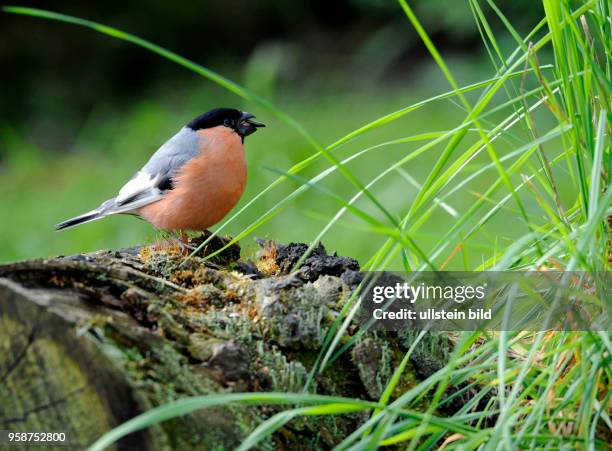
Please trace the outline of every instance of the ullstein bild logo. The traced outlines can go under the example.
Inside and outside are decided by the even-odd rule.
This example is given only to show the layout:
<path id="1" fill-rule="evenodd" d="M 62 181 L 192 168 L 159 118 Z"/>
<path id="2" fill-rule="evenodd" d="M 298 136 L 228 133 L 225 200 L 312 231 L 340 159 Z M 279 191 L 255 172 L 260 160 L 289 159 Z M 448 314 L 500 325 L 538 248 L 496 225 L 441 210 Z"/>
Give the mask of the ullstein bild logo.
<path id="1" fill-rule="evenodd" d="M 612 290 L 612 279 L 608 273 L 592 274 L 573 272 L 518 272 L 486 272 L 478 273 L 456 272 L 429 272 L 406 274 L 380 272 L 366 274 L 360 289 L 359 308 L 356 317 L 361 327 L 376 330 L 442 330 L 447 331 L 494 330 L 610 330 Z"/>

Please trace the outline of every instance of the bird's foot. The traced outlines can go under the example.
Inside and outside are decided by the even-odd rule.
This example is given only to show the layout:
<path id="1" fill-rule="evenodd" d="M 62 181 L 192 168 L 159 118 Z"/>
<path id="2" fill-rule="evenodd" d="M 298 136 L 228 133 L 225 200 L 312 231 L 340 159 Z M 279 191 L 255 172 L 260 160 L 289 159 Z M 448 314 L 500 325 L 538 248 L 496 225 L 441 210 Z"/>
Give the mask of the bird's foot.
<path id="1" fill-rule="evenodd" d="M 197 246 L 191 244 L 189 236 L 186 231 L 172 231 L 171 236 L 174 241 L 185 254 L 189 254 L 197 249 Z"/>
<path id="2" fill-rule="evenodd" d="M 159 230 L 162 239 L 151 247 L 155 250 L 178 253 L 186 256 L 191 255 L 197 251 L 198 257 L 205 257 L 211 254 L 224 250 L 213 257 L 214 261 L 207 260 L 207 264 L 211 265 L 216 264 L 220 267 L 224 267 L 240 259 L 240 247 L 237 243 L 225 248 L 232 240 L 230 236 L 224 237 L 217 236 L 206 230 L 189 235 L 188 232 L 180 230 L 171 231 Z"/>
<path id="3" fill-rule="evenodd" d="M 172 253 L 178 253 L 188 255 L 197 248 L 190 244 L 188 235 L 182 231 L 169 231 L 159 230 L 160 236 L 155 243 L 151 245 L 151 249 L 155 251 L 162 251 Z"/>

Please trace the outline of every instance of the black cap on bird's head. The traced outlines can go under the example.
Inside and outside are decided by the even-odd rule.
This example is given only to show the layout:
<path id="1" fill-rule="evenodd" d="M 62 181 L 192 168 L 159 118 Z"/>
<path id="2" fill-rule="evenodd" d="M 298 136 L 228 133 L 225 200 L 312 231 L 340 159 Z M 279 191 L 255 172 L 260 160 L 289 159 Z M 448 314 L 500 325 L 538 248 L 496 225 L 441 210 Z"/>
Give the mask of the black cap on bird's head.
<path id="1" fill-rule="evenodd" d="M 223 126 L 231 128 L 243 138 L 255 132 L 259 127 L 265 127 L 265 125 L 253 120 L 255 116 L 249 113 L 235 109 L 227 108 L 218 108 L 209 111 L 197 117 L 187 124 L 188 127 L 195 131 L 219 126 Z"/>

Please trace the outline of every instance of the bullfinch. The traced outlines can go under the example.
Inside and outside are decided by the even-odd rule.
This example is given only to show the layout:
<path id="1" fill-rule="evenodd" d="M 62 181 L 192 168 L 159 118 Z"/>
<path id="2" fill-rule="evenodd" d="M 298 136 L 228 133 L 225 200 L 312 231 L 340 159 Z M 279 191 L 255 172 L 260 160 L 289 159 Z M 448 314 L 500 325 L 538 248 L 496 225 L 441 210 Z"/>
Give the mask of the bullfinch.
<path id="1" fill-rule="evenodd" d="M 247 174 L 244 152 L 244 138 L 265 125 L 253 120 L 253 114 L 230 108 L 218 108 L 198 116 L 181 129 L 155 152 L 149 160 L 119 191 L 118 195 L 104 202 L 96 209 L 58 224 L 55 229 L 62 230 L 116 214 L 130 214 L 142 217 L 158 229 L 172 231 L 187 230 L 202 231 L 217 223 L 237 204 L 245 189 Z"/>

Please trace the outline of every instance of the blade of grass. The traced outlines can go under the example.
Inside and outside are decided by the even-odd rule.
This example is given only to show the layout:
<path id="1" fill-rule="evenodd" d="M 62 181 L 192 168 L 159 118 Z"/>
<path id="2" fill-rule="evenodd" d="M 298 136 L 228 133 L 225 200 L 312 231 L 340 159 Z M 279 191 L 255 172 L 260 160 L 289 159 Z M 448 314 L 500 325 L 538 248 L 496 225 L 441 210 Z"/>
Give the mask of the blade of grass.
<path id="1" fill-rule="evenodd" d="M 133 418 L 105 434 L 89 447 L 89 451 L 102 451 L 123 437 L 131 433 L 158 423 L 202 409 L 218 405 L 225 405 L 234 403 L 248 405 L 276 405 L 299 404 L 336 404 L 349 405 L 363 409 L 372 409 L 378 404 L 346 398 L 306 394 L 278 393 L 267 392 L 269 393 L 232 393 L 184 398 L 152 409 Z"/>

